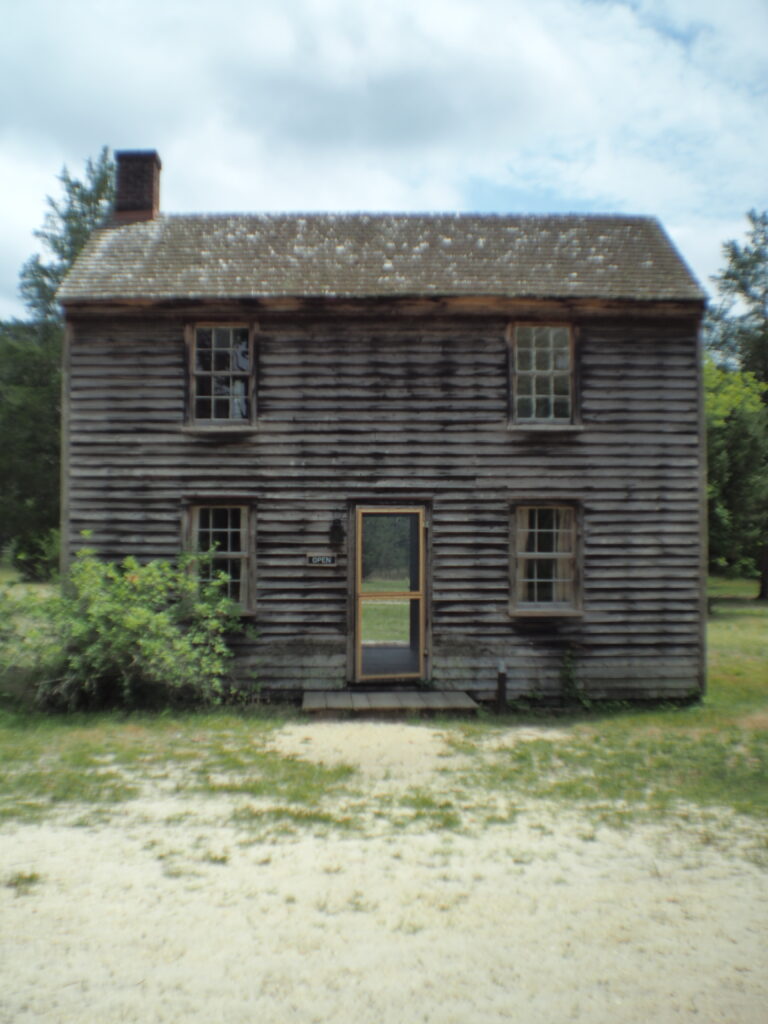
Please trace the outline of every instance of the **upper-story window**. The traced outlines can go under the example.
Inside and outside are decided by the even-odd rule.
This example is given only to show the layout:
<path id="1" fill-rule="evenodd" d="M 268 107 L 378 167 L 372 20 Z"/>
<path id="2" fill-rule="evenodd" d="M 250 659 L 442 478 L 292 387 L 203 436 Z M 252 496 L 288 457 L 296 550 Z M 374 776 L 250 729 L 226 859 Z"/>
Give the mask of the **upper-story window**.
<path id="1" fill-rule="evenodd" d="M 517 324 L 511 330 L 511 369 L 512 419 L 514 423 L 545 426 L 569 424 L 574 422 L 574 359 L 572 331 L 567 325 Z"/>
<path id="2" fill-rule="evenodd" d="M 249 426 L 255 419 L 254 352 L 253 329 L 241 324 L 196 325 L 190 332 L 190 423 L 204 426 Z"/>

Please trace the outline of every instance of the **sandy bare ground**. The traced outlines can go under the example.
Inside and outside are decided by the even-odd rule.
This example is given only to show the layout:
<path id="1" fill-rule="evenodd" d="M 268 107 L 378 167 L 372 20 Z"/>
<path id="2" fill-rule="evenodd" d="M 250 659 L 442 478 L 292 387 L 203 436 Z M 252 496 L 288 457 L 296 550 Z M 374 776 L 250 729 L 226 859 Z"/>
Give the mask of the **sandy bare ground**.
<path id="1" fill-rule="evenodd" d="M 193 798 L 159 790 L 125 806 L 101 825 L 77 813 L 44 825 L 5 825 L 0 834 L 0 949 L 0 1020 L 4 1024 L 204 1022 L 339 1022 L 351 1024 L 602 1022 L 765 1024 L 768 1004 L 768 873 L 739 856 L 699 842 L 683 828 L 637 826 L 620 832 L 594 825 L 560 808 L 532 805 L 512 821 L 478 830 L 421 831 L 374 824 L 364 833 L 255 835 L 232 824 L 230 798 Z M 440 733 L 432 728 L 391 723 L 315 723 L 285 727 L 273 737 L 277 749 L 311 760 L 356 762 L 369 791 L 382 799 L 414 785 L 435 787 L 447 754 Z M 25 894 L 6 882 L 20 872 L 40 875 Z M 508 742 L 525 742 L 528 734 L 516 732 Z"/>

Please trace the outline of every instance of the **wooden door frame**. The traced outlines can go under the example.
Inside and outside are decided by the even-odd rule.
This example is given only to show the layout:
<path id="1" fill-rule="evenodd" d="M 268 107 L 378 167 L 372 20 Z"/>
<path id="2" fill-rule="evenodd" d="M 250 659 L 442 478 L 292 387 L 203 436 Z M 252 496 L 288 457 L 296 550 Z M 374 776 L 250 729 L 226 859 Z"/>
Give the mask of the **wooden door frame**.
<path id="1" fill-rule="evenodd" d="M 432 515 L 431 502 L 423 499 L 383 500 L 375 497 L 367 500 L 349 501 L 348 605 L 348 681 L 360 685 L 379 682 L 383 685 L 400 681 L 420 683 L 429 677 L 431 661 L 431 521 Z M 420 603 L 419 673 L 381 676 L 363 676 L 361 663 L 362 646 L 359 642 L 359 612 L 362 601 L 359 591 L 362 559 L 361 536 L 362 515 L 366 513 L 394 514 L 399 513 L 419 514 L 419 565 L 421 586 L 419 591 L 410 591 L 394 595 L 409 598 L 417 597 Z"/>

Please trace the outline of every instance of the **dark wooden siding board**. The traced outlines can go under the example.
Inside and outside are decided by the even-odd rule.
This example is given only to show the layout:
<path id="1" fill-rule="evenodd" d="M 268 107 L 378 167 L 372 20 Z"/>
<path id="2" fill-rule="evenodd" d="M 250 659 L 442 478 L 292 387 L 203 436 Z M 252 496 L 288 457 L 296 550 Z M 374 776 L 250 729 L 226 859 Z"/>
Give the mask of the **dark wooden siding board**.
<path id="1" fill-rule="evenodd" d="M 311 688 L 342 686 L 346 678 L 347 580 L 345 551 L 334 571 L 306 569 L 306 550 L 328 550 L 328 527 L 335 516 L 346 521 L 348 502 L 417 494 L 432 500 L 432 672 L 435 682 L 479 691 L 493 686 L 500 656 L 521 693 L 532 686 L 557 693 L 565 647 L 574 648 L 578 674 L 608 692 L 689 692 L 699 664 L 698 472 L 700 463 L 695 348 L 692 335 L 676 326 L 580 325 L 581 431 L 555 439 L 508 429 L 504 323 L 480 321 L 469 329 L 446 321 L 387 329 L 351 323 L 265 329 L 259 339 L 259 422 L 255 432 L 235 439 L 184 434 L 184 324 L 147 322 L 122 326 L 91 324 L 74 331 L 69 424 L 69 547 L 80 546 L 79 530 L 92 530 L 88 542 L 109 555 L 173 556 L 179 547 L 182 500 L 192 494 L 250 494 L 258 505 L 258 641 L 237 644 L 238 664 L 270 685 Z M 532 497 L 581 501 L 584 527 L 584 617 L 532 626 L 507 614 L 509 506 Z"/>

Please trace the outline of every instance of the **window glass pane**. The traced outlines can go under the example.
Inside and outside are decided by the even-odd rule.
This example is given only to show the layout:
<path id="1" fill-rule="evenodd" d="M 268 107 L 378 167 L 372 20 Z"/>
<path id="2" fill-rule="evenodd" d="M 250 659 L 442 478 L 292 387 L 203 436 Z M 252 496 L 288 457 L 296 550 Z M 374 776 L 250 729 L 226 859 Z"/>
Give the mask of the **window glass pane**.
<path id="1" fill-rule="evenodd" d="M 543 398 L 537 398 L 535 405 L 535 415 L 537 419 L 550 419 L 551 407 L 549 399 Z"/>
<path id="2" fill-rule="evenodd" d="M 199 350 L 210 350 L 212 343 L 212 330 L 209 328 L 197 328 L 196 333 L 196 345 Z"/>
<path id="3" fill-rule="evenodd" d="M 212 530 L 210 538 L 210 546 L 218 551 L 228 551 L 228 534 L 226 530 Z"/>
<path id="4" fill-rule="evenodd" d="M 537 537 L 537 544 L 536 549 L 537 553 L 555 552 L 556 548 L 555 540 L 556 536 L 555 532 L 550 530 L 540 530 Z"/>
<path id="5" fill-rule="evenodd" d="M 531 398 L 520 398 L 517 403 L 517 415 L 519 419 L 533 419 L 533 404 Z"/>
<path id="6" fill-rule="evenodd" d="M 517 369 L 521 371 L 528 371 L 532 369 L 533 365 L 533 355 L 531 349 L 518 349 L 516 354 L 517 360 Z"/>
<path id="7" fill-rule="evenodd" d="M 535 352 L 535 369 L 545 371 L 552 369 L 552 355 L 548 348 L 537 348 Z"/>
<path id="8" fill-rule="evenodd" d="M 551 328 L 550 331 L 553 347 L 557 350 L 569 350 L 569 332 L 567 328 L 563 327 L 559 327 L 557 328 Z"/>
<path id="9" fill-rule="evenodd" d="M 554 353 L 554 369 L 559 370 L 568 370 L 570 367 L 570 354 L 568 350 L 557 352 Z"/>
<path id="10" fill-rule="evenodd" d="M 217 529 L 225 529 L 228 525 L 229 520 L 228 509 L 223 507 L 215 508 L 210 509 L 210 516 L 213 527 Z"/>
<path id="11" fill-rule="evenodd" d="M 211 419 L 211 404 L 210 400 L 204 398 L 202 399 L 197 399 L 195 403 L 195 417 L 198 419 Z"/>
<path id="12" fill-rule="evenodd" d="M 537 510 L 537 526 L 540 531 L 550 531 L 556 528 L 556 522 L 557 510 L 548 507 L 544 507 Z"/>
<path id="13" fill-rule="evenodd" d="M 213 341 L 215 349 L 228 349 L 231 345 L 231 328 L 218 327 L 213 330 Z"/>
<path id="14" fill-rule="evenodd" d="M 216 578 L 221 572 L 229 577 L 223 591 L 234 601 L 239 601 L 241 597 L 241 563 L 239 559 L 217 558 L 212 559 L 209 566 L 203 566 L 202 579 L 209 580 Z"/>
<path id="15" fill-rule="evenodd" d="M 570 420 L 570 402 L 566 399 L 559 398 L 554 401 L 553 411 L 555 419 L 566 420 Z"/>

